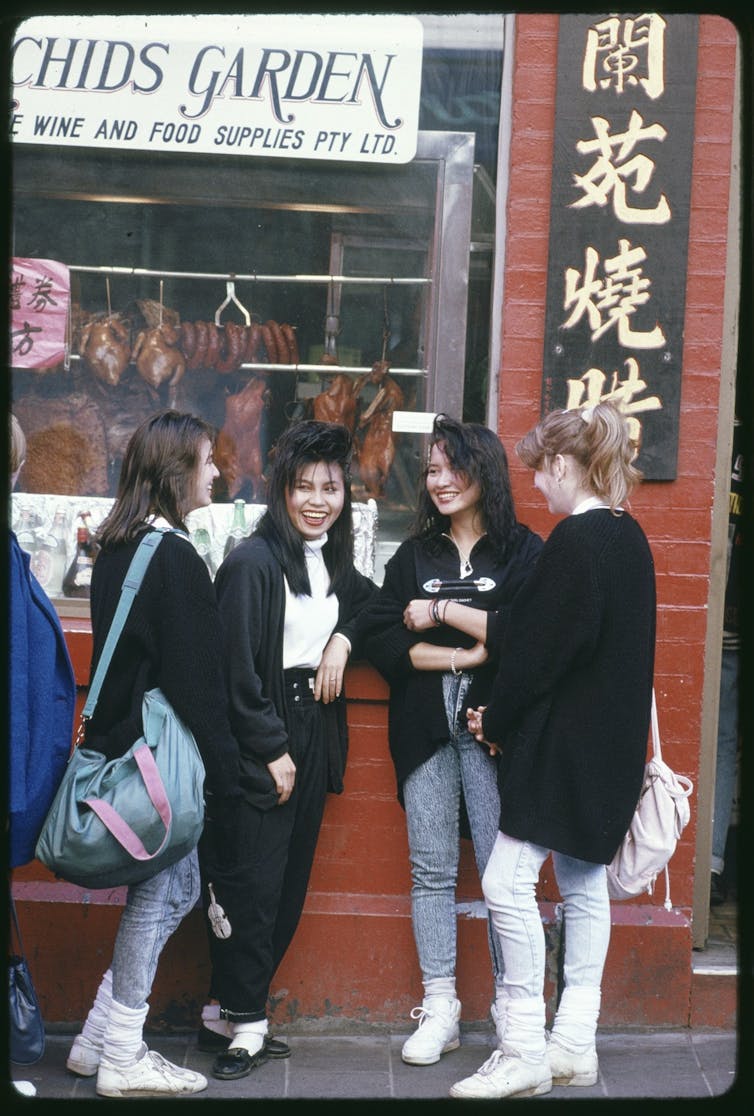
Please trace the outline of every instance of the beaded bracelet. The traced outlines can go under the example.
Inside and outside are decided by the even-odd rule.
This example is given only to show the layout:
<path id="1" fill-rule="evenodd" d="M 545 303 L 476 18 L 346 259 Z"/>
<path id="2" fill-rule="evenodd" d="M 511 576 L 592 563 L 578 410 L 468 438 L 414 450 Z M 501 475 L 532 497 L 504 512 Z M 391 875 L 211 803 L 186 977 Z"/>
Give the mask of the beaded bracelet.
<path id="1" fill-rule="evenodd" d="M 462 669 L 456 669 L 455 662 L 457 653 L 463 649 L 457 646 L 453 651 L 451 655 L 450 664 L 450 668 L 453 675 L 457 676 L 463 673 Z"/>

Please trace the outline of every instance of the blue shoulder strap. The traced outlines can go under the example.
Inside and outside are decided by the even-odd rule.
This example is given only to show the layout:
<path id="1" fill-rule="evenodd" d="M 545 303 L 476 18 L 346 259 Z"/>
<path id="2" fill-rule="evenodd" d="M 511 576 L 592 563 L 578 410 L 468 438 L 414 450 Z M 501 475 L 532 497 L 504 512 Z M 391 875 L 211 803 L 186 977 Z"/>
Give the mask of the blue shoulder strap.
<path id="1" fill-rule="evenodd" d="M 87 700 L 82 713 L 84 720 L 91 718 L 114 650 L 137 592 L 142 582 L 145 572 L 165 533 L 161 530 L 157 529 L 151 531 L 142 539 L 132 560 L 122 586 L 120 599 L 100 657 L 95 675 L 90 685 Z"/>

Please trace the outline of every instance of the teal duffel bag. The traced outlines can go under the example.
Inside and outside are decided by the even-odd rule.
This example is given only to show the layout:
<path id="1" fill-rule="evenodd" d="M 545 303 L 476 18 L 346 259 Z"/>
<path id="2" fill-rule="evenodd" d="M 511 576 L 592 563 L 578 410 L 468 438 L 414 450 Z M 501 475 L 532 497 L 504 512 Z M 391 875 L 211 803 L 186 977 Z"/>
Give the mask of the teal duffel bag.
<path id="1" fill-rule="evenodd" d="M 60 878 L 83 887 L 101 889 L 136 883 L 151 877 L 188 854 L 198 843 L 204 820 L 204 765 L 194 738 L 161 691 L 155 688 L 145 693 L 142 704 L 142 735 L 123 756 L 109 761 L 101 752 L 79 746 L 74 749 L 36 844 L 35 856 Z M 161 531 L 152 531 L 142 540 L 125 578 L 120 601 L 82 714 L 85 721 L 92 715 L 112 653 L 147 566 L 162 538 Z"/>
<path id="2" fill-rule="evenodd" d="M 144 695 L 142 710 L 144 734 L 122 757 L 108 761 L 102 753 L 79 746 L 73 752 L 37 843 L 36 857 L 60 878 L 87 888 L 100 889 L 140 882 L 185 856 L 196 846 L 202 831 L 204 811 L 203 794 L 204 768 L 194 737 L 177 716 L 159 689 L 152 689 Z"/>

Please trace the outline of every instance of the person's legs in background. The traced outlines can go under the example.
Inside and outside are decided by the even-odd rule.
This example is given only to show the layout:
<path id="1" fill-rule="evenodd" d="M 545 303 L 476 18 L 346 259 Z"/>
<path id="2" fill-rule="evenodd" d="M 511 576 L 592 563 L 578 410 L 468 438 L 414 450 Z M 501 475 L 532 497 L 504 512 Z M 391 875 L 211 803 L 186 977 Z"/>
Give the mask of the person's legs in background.
<path id="1" fill-rule="evenodd" d="M 737 778 L 739 677 L 740 654 L 738 650 L 724 648 L 722 652 L 720 686 L 712 839 L 710 904 L 719 905 L 725 901 L 726 889 L 723 879 L 726 845 L 731 818 Z"/>

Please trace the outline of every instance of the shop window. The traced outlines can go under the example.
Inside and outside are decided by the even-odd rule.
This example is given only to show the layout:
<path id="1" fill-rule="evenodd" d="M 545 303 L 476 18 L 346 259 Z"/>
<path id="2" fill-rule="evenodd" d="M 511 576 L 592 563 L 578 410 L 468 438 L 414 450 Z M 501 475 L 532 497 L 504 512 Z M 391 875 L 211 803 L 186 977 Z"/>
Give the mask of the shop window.
<path id="1" fill-rule="evenodd" d="M 348 422 L 355 434 L 354 497 L 357 503 L 357 545 L 363 570 L 379 579 L 386 559 L 404 535 L 413 512 L 425 440 L 418 434 L 392 431 L 391 410 L 428 414 L 441 411 L 483 421 L 486 392 L 496 150 L 491 118 L 502 52 L 492 49 L 476 69 L 481 54 L 446 48 L 435 17 L 424 57 L 420 140 L 414 161 L 402 165 L 323 163 L 220 155 L 216 157 L 17 145 L 13 167 L 12 255 L 61 261 L 71 270 L 69 358 L 51 369 L 13 368 L 11 402 L 29 441 L 27 463 L 13 499 L 14 523 L 31 520 L 38 535 L 48 533 L 56 511 L 65 511 L 71 549 L 82 515 L 95 528 L 113 499 L 125 443 L 139 420 L 163 405 L 193 410 L 237 438 L 230 460 L 224 460 L 213 506 L 200 524 L 210 531 L 215 562 L 221 557 L 235 498 L 247 501 L 249 527 L 264 503 L 264 470 L 269 450 L 287 424 L 313 414 Z M 129 355 L 118 375 L 113 373 L 110 349 L 122 343 Z M 459 120 L 464 128 L 437 126 Z"/>

